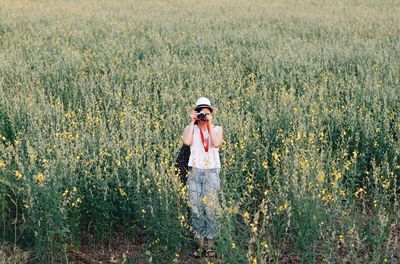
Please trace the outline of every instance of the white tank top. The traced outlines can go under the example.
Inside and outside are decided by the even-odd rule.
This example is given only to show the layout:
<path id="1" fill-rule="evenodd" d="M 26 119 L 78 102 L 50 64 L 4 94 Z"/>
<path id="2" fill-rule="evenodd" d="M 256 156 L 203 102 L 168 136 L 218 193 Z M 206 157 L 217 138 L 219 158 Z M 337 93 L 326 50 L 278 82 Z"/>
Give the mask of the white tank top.
<path id="1" fill-rule="evenodd" d="M 205 151 L 202 141 L 201 142 L 200 130 L 196 124 L 194 128 L 192 145 L 190 146 L 191 152 L 189 159 L 188 166 L 193 167 L 200 169 L 210 169 L 219 168 L 222 166 L 220 165 L 219 148 L 212 147 L 211 138 L 210 141 L 208 152 Z M 210 136 L 207 131 L 203 133 L 205 139 Z M 214 125 L 214 130 L 218 130 L 220 127 Z"/>

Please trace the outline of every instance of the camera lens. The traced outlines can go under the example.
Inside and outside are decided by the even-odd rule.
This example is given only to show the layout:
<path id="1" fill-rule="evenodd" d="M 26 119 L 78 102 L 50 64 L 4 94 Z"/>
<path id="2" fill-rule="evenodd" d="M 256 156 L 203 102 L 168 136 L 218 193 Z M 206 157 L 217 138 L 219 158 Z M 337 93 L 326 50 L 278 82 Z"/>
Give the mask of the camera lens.
<path id="1" fill-rule="evenodd" d="M 201 112 L 197 114 L 198 119 L 201 120 L 205 120 L 206 116 L 207 115 L 203 112 Z"/>

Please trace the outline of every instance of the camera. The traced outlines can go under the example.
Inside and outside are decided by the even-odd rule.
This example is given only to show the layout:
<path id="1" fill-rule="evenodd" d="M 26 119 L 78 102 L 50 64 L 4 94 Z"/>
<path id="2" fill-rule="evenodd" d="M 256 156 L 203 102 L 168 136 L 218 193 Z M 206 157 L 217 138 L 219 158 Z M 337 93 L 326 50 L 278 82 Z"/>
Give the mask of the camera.
<path id="1" fill-rule="evenodd" d="M 199 112 L 198 114 L 197 112 L 197 119 L 199 120 L 206 121 L 207 119 L 207 114 L 203 112 Z"/>

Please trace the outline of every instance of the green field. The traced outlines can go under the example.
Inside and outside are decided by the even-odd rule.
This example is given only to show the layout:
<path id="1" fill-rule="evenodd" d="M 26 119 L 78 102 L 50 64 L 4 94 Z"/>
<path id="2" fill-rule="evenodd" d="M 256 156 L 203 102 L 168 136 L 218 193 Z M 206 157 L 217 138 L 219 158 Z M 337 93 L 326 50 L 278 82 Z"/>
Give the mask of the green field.
<path id="1" fill-rule="evenodd" d="M 124 263 L 149 262 L 172 263 L 173 258 L 183 260 L 191 251 L 192 239 L 186 213 L 186 190 L 174 173 L 174 163 L 180 147 L 184 127 L 189 123 L 188 110 L 199 96 L 207 96 L 218 109 L 213 122 L 224 127 L 224 144 L 220 151 L 222 161 L 220 226 L 217 250 L 222 263 L 393 263 L 400 260 L 400 217 L 398 196 L 400 192 L 400 2 L 396 0 L 299 0 L 232 0 L 200 1 L 184 0 L 154 1 L 0 0 L 0 240 L 28 252 L 32 263 L 69 263 L 68 247 L 113 243 L 119 239 L 134 241 L 139 237 L 145 239 L 144 253 L 135 259 L 126 258 Z"/>

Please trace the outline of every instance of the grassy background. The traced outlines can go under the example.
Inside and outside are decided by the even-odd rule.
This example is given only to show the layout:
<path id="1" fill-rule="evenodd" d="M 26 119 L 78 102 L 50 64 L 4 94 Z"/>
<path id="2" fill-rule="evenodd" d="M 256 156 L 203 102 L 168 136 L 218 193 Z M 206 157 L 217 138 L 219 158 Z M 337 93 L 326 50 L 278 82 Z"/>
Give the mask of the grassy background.
<path id="1" fill-rule="evenodd" d="M 173 165 L 180 146 L 180 137 L 188 121 L 187 112 L 198 96 L 207 95 L 218 108 L 214 121 L 224 127 L 224 145 L 220 152 L 223 163 L 220 221 L 221 228 L 217 246 L 226 263 L 254 263 L 296 261 L 311 262 L 381 262 L 393 260 L 398 252 L 392 242 L 396 239 L 392 232 L 399 224 L 398 203 L 400 168 L 400 98 L 400 2 L 394 0 L 372 1 L 293 1 L 112 1 L 20 1 L 0 0 L 0 205 L 1 239 L 35 251 L 33 262 L 67 261 L 66 246 L 110 240 L 118 232 L 131 239 L 144 232 L 149 242 L 146 258 L 159 262 L 166 257 L 171 260 L 188 248 L 190 238 L 185 211 L 185 190 L 174 173 Z"/>

